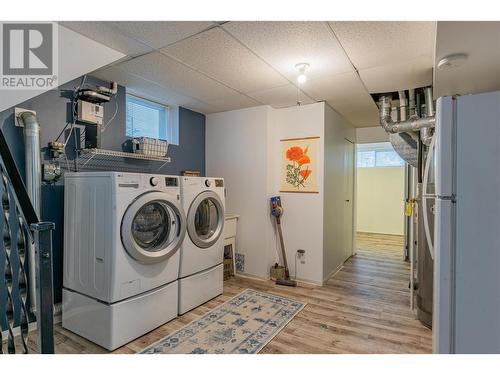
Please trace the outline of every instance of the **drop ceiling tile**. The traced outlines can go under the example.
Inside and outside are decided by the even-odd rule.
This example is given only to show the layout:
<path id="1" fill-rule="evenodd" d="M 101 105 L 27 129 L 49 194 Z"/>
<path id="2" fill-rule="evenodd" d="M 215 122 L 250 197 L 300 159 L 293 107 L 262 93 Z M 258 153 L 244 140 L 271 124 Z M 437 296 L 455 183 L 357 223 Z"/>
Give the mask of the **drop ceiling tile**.
<path id="1" fill-rule="evenodd" d="M 221 26 L 285 76 L 294 83 L 297 75 L 296 63 L 306 62 L 311 65 L 307 73 L 309 77 L 319 77 L 347 72 L 353 69 L 342 48 L 328 26 L 326 22 L 266 22 L 255 21 L 251 22 L 230 22 Z"/>
<path id="2" fill-rule="evenodd" d="M 126 87 L 127 91 L 135 95 L 167 105 L 183 105 L 186 103 L 196 102 L 196 100 L 170 89 L 126 71 L 117 66 L 113 66 L 113 67 L 102 69 L 92 73 L 92 75 L 98 78 L 109 81 L 115 81 L 119 84 Z"/>
<path id="3" fill-rule="evenodd" d="M 117 65 L 122 69 L 180 93 L 204 102 L 234 96 L 237 92 L 163 55 L 158 52 L 154 52 L 147 55 L 139 57 Z"/>
<path id="4" fill-rule="evenodd" d="M 360 79 L 354 71 L 346 73 L 324 77 L 320 79 L 311 79 L 303 86 L 305 91 L 317 100 L 322 100 L 327 102 L 339 113 L 355 126 L 374 126 L 378 124 L 378 110 L 377 106 L 363 85 Z"/>
<path id="5" fill-rule="evenodd" d="M 244 95 L 239 94 L 226 98 L 215 100 L 209 101 L 208 103 L 212 109 L 209 113 L 226 111 L 257 106 L 262 105 L 259 102 Z"/>
<path id="6" fill-rule="evenodd" d="M 187 102 L 182 105 L 182 107 L 186 108 L 199 113 L 206 114 L 220 112 L 217 108 L 213 106 L 206 103 L 194 100 L 193 101 Z"/>
<path id="7" fill-rule="evenodd" d="M 261 90 L 286 84 L 287 80 L 232 37 L 221 28 L 214 28 L 184 40 L 161 50 L 161 52 L 180 60 L 193 67 L 242 92 L 248 92 Z"/>
<path id="8" fill-rule="evenodd" d="M 130 56 L 134 56 L 139 55 L 153 51 L 153 49 L 145 44 L 126 36 L 121 33 L 108 22 L 80 21 L 75 22 L 59 22 L 61 25 L 102 44 Z"/>
<path id="9" fill-rule="evenodd" d="M 355 110 L 342 108 L 342 104 L 338 102 L 334 101 L 328 101 L 327 103 L 350 122 L 354 127 L 373 127 L 380 126 L 378 112 L 373 110 L 371 106 L 358 106 Z"/>
<path id="10" fill-rule="evenodd" d="M 435 38 L 435 22 L 417 22 L 413 21 L 401 22 L 373 21 L 375 22 L 359 21 L 347 22 L 330 22 L 331 26 L 355 67 L 359 70 L 379 66 L 391 65 L 398 61 L 408 61 L 419 58 L 427 68 L 432 67 Z"/>
<path id="11" fill-rule="evenodd" d="M 215 25 L 215 23 L 207 21 L 205 22 L 181 21 L 123 21 L 119 22 L 108 22 L 123 34 L 143 42 L 156 49 L 163 47 L 193 35 Z"/>
<path id="12" fill-rule="evenodd" d="M 399 61 L 395 64 L 386 65 L 382 66 L 359 70 L 360 76 L 370 93 L 376 93 L 391 92 L 410 88 L 414 88 L 426 86 L 432 84 L 432 65 L 428 67 L 427 58 L 417 59 L 409 61 Z"/>
<path id="13" fill-rule="evenodd" d="M 434 78 L 434 97 L 453 95 L 467 95 L 500 90 L 500 22 L 438 22 L 437 31 Z M 467 60 L 460 66 L 452 68 L 437 68 L 439 61 L 446 56 L 465 52 L 468 56 Z"/>
<path id="14" fill-rule="evenodd" d="M 291 84 L 255 92 L 247 94 L 261 103 L 269 105 L 275 108 L 279 108 L 288 107 L 296 105 L 298 97 L 303 104 L 310 104 L 316 102 L 302 92 L 300 92 L 299 98 L 297 95 L 297 88 Z"/>

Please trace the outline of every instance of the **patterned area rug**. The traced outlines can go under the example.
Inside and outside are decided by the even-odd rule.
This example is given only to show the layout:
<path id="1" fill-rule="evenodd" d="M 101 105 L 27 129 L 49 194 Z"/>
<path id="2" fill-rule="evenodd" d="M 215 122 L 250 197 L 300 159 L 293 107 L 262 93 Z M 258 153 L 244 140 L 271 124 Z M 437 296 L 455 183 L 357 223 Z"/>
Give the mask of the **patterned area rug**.
<path id="1" fill-rule="evenodd" d="M 140 353 L 145 354 L 184 354 L 188 353 L 199 354 L 221 354 L 225 353 L 240 354 L 258 353 L 274 336 L 290 322 L 297 313 L 301 311 L 306 304 L 279 296 L 248 289 L 239 294 L 188 325 L 153 344 Z"/>

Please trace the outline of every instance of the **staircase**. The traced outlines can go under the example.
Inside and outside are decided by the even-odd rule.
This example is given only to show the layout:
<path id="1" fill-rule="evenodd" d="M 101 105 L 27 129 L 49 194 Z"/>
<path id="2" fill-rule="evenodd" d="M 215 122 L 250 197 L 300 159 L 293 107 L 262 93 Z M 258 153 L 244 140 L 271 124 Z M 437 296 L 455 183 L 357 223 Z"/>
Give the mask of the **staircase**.
<path id="1" fill-rule="evenodd" d="M 30 323 L 36 322 L 37 348 L 37 353 L 54 353 L 53 316 L 52 250 L 52 231 L 55 225 L 50 222 L 41 222 L 32 205 L 24 184 L 3 134 L 0 128 L 0 195 L 1 199 L 0 230 L 3 235 L 0 245 L 0 354 L 29 353 L 28 343 L 29 327 Z M 30 262 L 35 262 L 36 278 L 30 278 L 28 267 Z M 30 295 L 29 280 L 36 280 L 36 288 L 30 288 L 36 291 L 35 295 Z M 30 259 L 29 253 L 34 253 L 34 259 Z M 30 252 L 29 248 L 34 248 L 34 252 Z"/>

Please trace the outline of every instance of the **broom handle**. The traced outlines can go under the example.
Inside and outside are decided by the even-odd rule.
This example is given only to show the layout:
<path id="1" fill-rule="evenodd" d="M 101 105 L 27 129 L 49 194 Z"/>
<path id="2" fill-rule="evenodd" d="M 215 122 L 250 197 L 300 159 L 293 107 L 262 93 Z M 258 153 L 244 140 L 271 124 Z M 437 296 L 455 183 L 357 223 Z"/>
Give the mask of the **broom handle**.
<path id="1" fill-rule="evenodd" d="M 285 271 L 285 278 L 289 278 L 289 273 L 287 261 L 286 254 L 283 237 L 281 226 L 280 219 L 279 217 L 276 218 L 279 237 L 282 253 L 284 263 Z"/>

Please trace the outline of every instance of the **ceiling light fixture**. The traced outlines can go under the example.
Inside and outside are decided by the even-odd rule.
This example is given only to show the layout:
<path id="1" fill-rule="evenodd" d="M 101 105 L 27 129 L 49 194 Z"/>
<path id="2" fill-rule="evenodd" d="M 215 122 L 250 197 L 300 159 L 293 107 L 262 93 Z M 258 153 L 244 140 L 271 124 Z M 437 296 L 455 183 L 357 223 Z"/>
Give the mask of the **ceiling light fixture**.
<path id="1" fill-rule="evenodd" d="M 308 63 L 299 63 L 295 65 L 295 68 L 298 70 L 299 74 L 297 78 L 298 85 L 299 84 L 303 84 L 307 81 L 307 77 L 305 73 L 306 71 L 310 66 Z"/>

